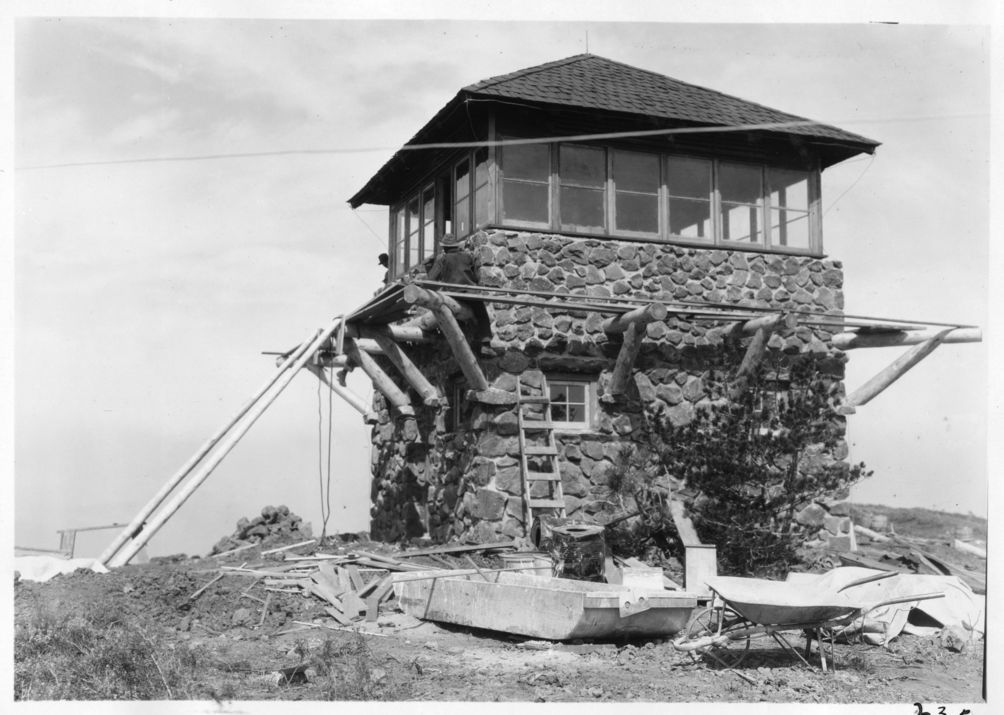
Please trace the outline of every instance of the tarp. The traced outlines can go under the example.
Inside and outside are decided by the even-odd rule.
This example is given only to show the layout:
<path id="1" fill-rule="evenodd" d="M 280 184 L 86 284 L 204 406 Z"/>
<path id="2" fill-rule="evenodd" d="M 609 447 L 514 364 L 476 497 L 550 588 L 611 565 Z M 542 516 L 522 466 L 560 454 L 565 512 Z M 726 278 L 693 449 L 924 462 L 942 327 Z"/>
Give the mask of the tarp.
<path id="1" fill-rule="evenodd" d="M 22 579 L 41 582 L 47 581 L 59 574 L 71 573 L 81 568 L 88 569 L 100 573 L 107 573 L 108 569 L 95 558 L 81 558 L 67 559 L 56 556 L 17 556 L 14 560 L 14 570 L 19 572 Z"/>
<path id="2" fill-rule="evenodd" d="M 968 633 L 971 639 L 983 638 L 985 631 L 985 597 L 974 593 L 970 587 L 958 577 L 915 574 L 898 574 L 888 578 L 848 588 L 843 591 L 856 601 L 875 603 L 899 597 L 932 593 L 944 593 L 942 598 L 896 604 L 875 609 L 842 630 L 844 636 L 861 632 L 865 641 L 874 644 L 885 644 L 902 632 L 919 635 L 931 635 L 946 627 L 954 627 Z M 790 573 L 787 580 L 815 588 L 838 590 L 850 582 L 882 572 L 877 570 L 858 567 L 840 567 L 823 574 Z M 909 622 L 911 610 L 922 616 L 913 620 L 923 620 L 934 625 L 920 626 Z"/>

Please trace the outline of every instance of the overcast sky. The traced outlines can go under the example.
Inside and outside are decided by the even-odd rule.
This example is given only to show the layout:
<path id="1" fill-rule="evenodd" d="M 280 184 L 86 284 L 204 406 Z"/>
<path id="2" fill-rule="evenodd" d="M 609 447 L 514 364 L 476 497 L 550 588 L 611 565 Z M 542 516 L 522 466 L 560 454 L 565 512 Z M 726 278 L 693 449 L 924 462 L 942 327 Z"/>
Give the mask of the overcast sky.
<path id="1" fill-rule="evenodd" d="M 882 142 L 874 158 L 860 157 L 823 173 L 824 243 L 828 256 L 845 262 L 847 313 L 987 325 L 990 34 L 986 27 L 894 25 L 716 25 L 659 23 L 20 18 L 16 21 L 15 116 L 15 543 L 55 548 L 56 529 L 128 521 L 177 468 L 260 386 L 274 368 L 262 350 L 287 350 L 335 316 L 367 301 L 383 275 L 375 260 L 386 242 L 386 208 L 367 206 L 353 213 L 345 201 L 460 88 L 478 80 L 586 51 L 596 54 L 828 123 Z M 986 345 L 945 345 L 850 419 L 851 457 L 876 471 L 852 493 L 853 500 L 986 514 Z M 320 528 L 317 380 L 304 372 L 153 542 L 150 553 L 203 552 L 266 504 L 284 503 Z M 368 528 L 369 432 L 357 413 L 336 401 L 331 532 Z M 849 392 L 898 356 L 901 348 L 850 352 Z M 115 532 L 81 542 L 96 555 Z M 367 396 L 370 388 L 356 371 L 349 386 Z"/>

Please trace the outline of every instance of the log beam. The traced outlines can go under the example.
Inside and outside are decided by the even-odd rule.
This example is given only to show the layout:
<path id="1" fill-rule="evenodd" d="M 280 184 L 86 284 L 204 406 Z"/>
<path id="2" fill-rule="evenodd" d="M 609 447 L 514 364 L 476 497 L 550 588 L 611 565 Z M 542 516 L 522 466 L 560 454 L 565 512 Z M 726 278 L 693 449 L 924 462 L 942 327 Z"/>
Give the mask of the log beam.
<path id="1" fill-rule="evenodd" d="M 797 326 L 797 318 L 794 314 L 788 313 L 773 313 L 756 318 L 743 322 L 738 322 L 733 325 L 730 331 L 733 335 L 754 335 L 761 329 L 765 329 L 770 332 L 774 332 L 780 328 L 793 329 Z"/>
<path id="2" fill-rule="evenodd" d="M 623 333 L 627 330 L 629 325 L 638 325 L 643 326 L 649 323 L 664 320 L 668 314 L 666 306 L 660 303 L 652 303 L 604 320 L 602 326 L 604 333 Z"/>
<path id="3" fill-rule="evenodd" d="M 373 326 L 350 324 L 347 329 L 346 335 L 358 339 L 374 339 L 378 333 L 385 334 L 389 333 L 393 340 L 400 342 L 427 342 L 432 338 L 427 329 L 418 324 L 391 325 Z"/>
<path id="4" fill-rule="evenodd" d="M 627 325 L 623 335 L 623 341 L 617 357 L 607 390 L 607 394 L 611 397 L 623 395 L 626 391 L 633 366 L 641 347 L 642 342 L 641 335 L 643 324 L 639 322 L 632 322 Z"/>
<path id="5" fill-rule="evenodd" d="M 437 406 L 442 404 L 442 397 L 436 387 L 432 385 L 415 364 L 396 341 L 390 330 L 371 330 L 374 339 L 390 362 L 394 365 L 415 391 L 422 396 L 423 401 L 426 406 Z"/>
<path id="6" fill-rule="evenodd" d="M 308 363 L 306 366 L 320 381 L 331 389 L 336 394 L 347 402 L 351 406 L 363 415 L 364 421 L 368 424 L 375 424 L 379 421 L 376 413 L 372 411 L 371 406 L 367 404 L 365 400 L 351 391 L 336 382 L 332 382 L 328 377 L 323 368 L 317 365 Z"/>
<path id="7" fill-rule="evenodd" d="M 864 332 L 854 331 L 841 333 L 834 335 L 831 341 L 833 347 L 844 351 L 860 348 L 889 347 L 921 344 L 944 332 L 944 329 L 928 329 L 913 331 L 898 331 Z M 954 328 L 942 337 L 940 343 L 969 343 L 982 341 L 982 331 L 978 328 Z"/>
<path id="8" fill-rule="evenodd" d="M 462 370 L 470 388 L 474 393 L 488 391 L 489 385 L 457 319 L 466 311 L 469 315 L 470 310 L 451 297 L 410 284 L 406 286 L 403 295 L 406 302 L 418 305 L 429 309 Z"/>
<path id="9" fill-rule="evenodd" d="M 954 328 L 948 328 L 941 331 L 922 343 L 916 345 L 898 358 L 849 396 L 841 407 L 853 408 L 865 404 L 883 391 L 901 377 L 909 370 L 937 348 Z"/>
<path id="10" fill-rule="evenodd" d="M 373 383 L 375 388 L 383 394 L 400 415 L 414 416 L 414 409 L 408 397 L 390 378 L 380 367 L 371 355 L 360 348 L 354 338 L 346 337 L 344 343 L 346 355 L 364 371 Z"/>

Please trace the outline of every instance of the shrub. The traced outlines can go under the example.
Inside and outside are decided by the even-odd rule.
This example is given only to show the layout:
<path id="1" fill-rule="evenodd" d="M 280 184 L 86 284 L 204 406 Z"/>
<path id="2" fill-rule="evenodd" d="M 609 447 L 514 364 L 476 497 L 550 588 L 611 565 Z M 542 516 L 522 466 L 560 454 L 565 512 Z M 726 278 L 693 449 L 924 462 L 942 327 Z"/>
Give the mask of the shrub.
<path id="1" fill-rule="evenodd" d="M 840 383 L 824 371 L 818 359 L 807 355 L 794 360 L 779 355 L 744 379 L 724 371 L 708 373 L 705 386 L 712 398 L 697 410 L 688 424 L 674 425 L 663 410 L 649 411 L 644 448 L 630 447 L 621 457 L 621 488 L 631 491 L 642 518 L 633 533 L 656 543 L 675 532 L 666 502 L 670 489 L 652 474 L 659 471 L 697 495 L 688 501 L 688 509 L 702 542 L 716 544 L 723 572 L 752 575 L 783 575 L 797 558 L 796 553 L 807 532 L 793 520 L 799 508 L 810 501 L 842 494 L 850 485 L 869 474 L 861 463 L 853 466 L 829 456 L 844 435 L 844 418 L 837 413 Z M 784 375 L 783 391 L 777 391 L 777 375 Z"/>

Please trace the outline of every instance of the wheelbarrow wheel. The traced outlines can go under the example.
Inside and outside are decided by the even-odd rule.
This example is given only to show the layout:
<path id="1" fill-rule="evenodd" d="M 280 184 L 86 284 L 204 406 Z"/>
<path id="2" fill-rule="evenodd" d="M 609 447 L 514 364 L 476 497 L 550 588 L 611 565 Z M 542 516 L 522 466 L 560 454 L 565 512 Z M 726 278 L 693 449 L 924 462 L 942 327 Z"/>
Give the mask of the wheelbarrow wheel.
<path id="1" fill-rule="evenodd" d="M 710 606 L 701 610 L 691 619 L 686 631 L 686 639 L 691 640 L 713 635 L 727 634 L 730 629 L 745 627 L 745 618 L 728 608 Z M 750 647 L 750 635 L 729 641 L 725 646 L 711 646 L 697 650 L 689 651 L 691 658 L 698 662 L 705 656 L 725 667 L 732 668 L 737 667 L 745 659 Z"/>

